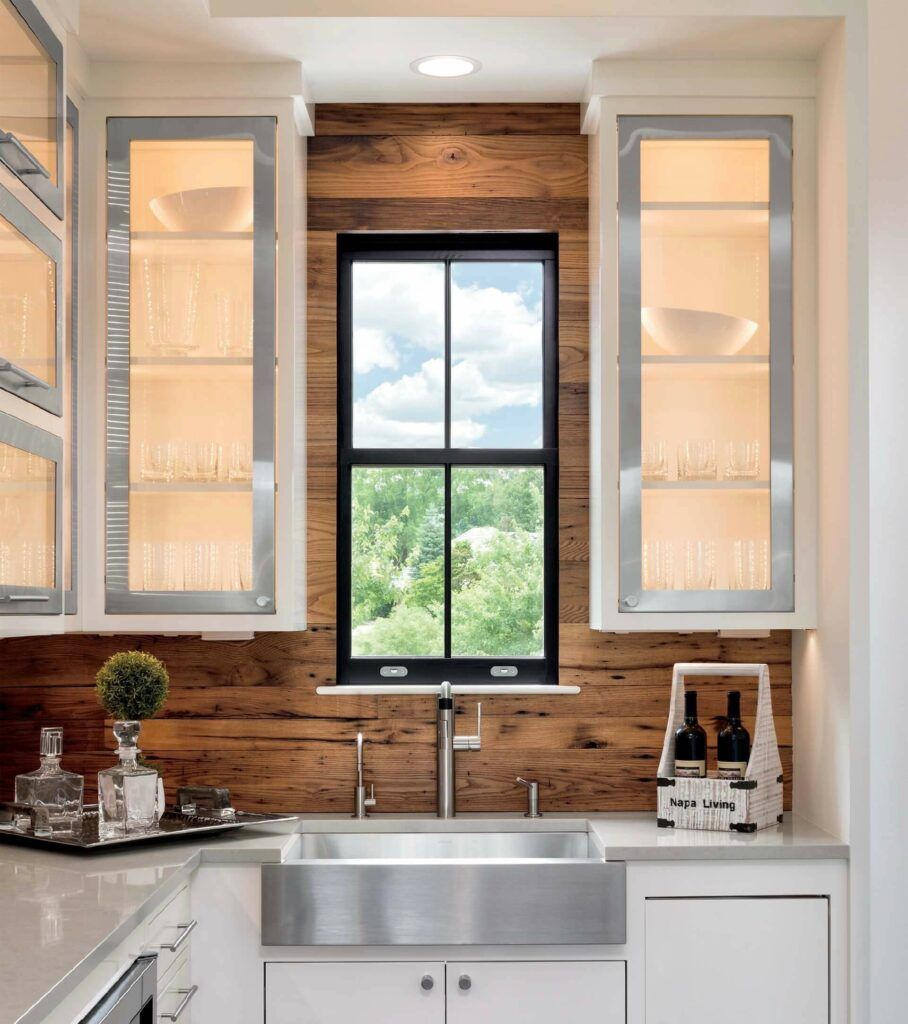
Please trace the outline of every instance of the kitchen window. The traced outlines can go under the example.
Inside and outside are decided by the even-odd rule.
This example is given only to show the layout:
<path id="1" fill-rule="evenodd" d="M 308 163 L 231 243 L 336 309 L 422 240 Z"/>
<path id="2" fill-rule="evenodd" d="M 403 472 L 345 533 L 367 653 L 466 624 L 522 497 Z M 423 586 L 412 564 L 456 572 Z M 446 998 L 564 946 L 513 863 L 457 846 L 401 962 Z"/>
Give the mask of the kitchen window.
<path id="1" fill-rule="evenodd" d="M 557 236 L 525 234 L 343 235 L 338 239 L 339 445 L 338 518 L 338 674 L 340 683 L 557 683 Z"/>

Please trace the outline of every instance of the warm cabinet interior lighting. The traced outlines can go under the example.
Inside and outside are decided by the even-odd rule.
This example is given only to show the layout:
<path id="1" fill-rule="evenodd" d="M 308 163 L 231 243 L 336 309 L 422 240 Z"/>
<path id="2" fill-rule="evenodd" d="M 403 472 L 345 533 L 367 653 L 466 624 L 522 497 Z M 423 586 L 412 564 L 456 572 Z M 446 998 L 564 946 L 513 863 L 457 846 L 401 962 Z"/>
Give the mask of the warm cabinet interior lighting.
<path id="1" fill-rule="evenodd" d="M 432 77 L 445 78 L 461 77 L 478 72 L 482 66 L 479 61 L 467 57 L 451 55 L 436 55 L 417 59 L 411 63 L 410 67 L 415 72 Z"/>

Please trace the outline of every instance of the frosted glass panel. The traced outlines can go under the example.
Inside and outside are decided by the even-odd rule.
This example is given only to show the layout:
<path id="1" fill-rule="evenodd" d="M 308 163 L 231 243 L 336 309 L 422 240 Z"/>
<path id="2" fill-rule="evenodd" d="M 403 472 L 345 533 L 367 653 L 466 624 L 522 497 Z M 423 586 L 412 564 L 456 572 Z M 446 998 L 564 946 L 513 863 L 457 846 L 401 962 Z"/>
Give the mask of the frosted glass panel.
<path id="1" fill-rule="evenodd" d="M 133 140 L 130 155 L 130 310 L 129 589 L 137 591 L 243 591 L 252 589 L 253 369 L 253 143 L 249 140 Z"/>
<path id="2" fill-rule="evenodd" d="M 52 386 L 56 385 L 56 290 L 54 262 L 4 218 L 0 216 L 0 355 Z"/>
<path id="3" fill-rule="evenodd" d="M 56 468 L 53 461 L 0 442 L 0 586 L 53 588 L 55 579 L 55 502 Z"/>
<path id="4" fill-rule="evenodd" d="M 771 588 L 770 413 L 769 147 L 765 140 L 679 140 L 642 141 L 641 146 L 641 340 L 642 585 L 644 590 L 762 590 Z"/>
<path id="5" fill-rule="evenodd" d="M 38 163 L 52 183 L 57 184 L 57 153 L 56 138 L 57 128 L 56 85 L 57 67 L 8 0 L 0 0 L 0 131 L 12 133 Z M 35 168 L 26 160 L 20 164 L 21 157 L 11 150 L 8 154 L 19 166 L 28 167 L 35 174 Z"/>

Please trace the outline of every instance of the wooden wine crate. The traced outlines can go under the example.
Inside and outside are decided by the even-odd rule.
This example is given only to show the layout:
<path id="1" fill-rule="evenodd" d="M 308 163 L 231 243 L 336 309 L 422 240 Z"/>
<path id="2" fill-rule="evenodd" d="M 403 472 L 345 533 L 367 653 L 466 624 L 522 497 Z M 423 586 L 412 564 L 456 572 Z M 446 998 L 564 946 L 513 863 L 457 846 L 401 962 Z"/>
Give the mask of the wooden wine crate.
<path id="1" fill-rule="evenodd" d="M 769 667 L 765 664 L 701 663 L 679 663 L 674 665 L 669 716 L 658 772 L 657 824 L 661 827 L 722 831 L 753 832 L 782 822 L 783 794 L 783 776 L 772 711 Z M 758 681 L 757 715 L 750 757 L 743 779 L 697 778 L 674 776 L 675 732 L 684 723 L 684 676 L 756 677 Z"/>

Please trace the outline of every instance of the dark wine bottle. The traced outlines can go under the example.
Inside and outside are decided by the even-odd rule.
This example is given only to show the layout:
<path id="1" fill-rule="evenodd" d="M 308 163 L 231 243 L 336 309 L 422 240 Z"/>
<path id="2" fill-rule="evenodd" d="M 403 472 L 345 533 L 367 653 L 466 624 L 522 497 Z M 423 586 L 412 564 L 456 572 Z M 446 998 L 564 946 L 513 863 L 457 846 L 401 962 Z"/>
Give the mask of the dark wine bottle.
<path id="1" fill-rule="evenodd" d="M 750 755 L 750 735 L 741 722 L 740 701 L 740 691 L 729 691 L 727 697 L 727 723 L 718 735 L 717 749 L 718 757 L 718 774 L 720 778 L 731 779 L 741 779 L 745 775 Z"/>
<path id="2" fill-rule="evenodd" d="M 699 725 L 697 717 L 697 695 L 696 691 L 686 690 L 685 695 L 685 712 L 684 723 L 675 733 L 675 775 L 682 777 L 706 777 L 707 739 L 704 729 Z"/>

